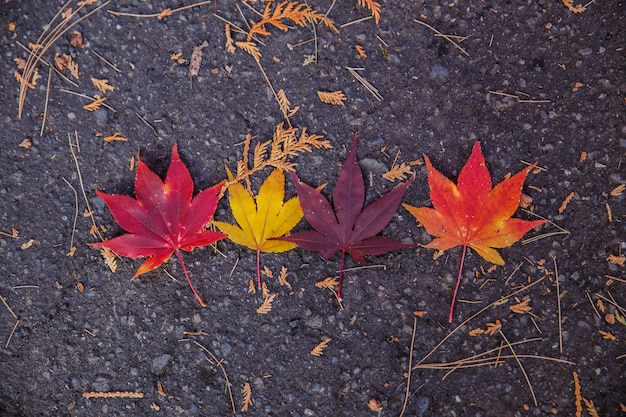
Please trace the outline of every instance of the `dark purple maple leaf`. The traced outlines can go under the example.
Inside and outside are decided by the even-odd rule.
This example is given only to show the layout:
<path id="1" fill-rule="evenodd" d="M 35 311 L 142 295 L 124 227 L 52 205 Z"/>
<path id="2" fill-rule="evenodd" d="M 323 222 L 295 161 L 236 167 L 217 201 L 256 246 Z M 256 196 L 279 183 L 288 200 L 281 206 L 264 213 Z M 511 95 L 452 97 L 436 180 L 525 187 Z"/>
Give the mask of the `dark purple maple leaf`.
<path id="1" fill-rule="evenodd" d="M 320 252 L 321 257 L 328 260 L 337 252 L 341 251 L 341 261 L 338 291 L 338 297 L 341 298 L 341 286 L 346 252 L 360 264 L 366 264 L 364 255 L 377 256 L 393 250 L 416 246 L 377 236 L 388 224 L 397 210 L 404 193 L 414 180 L 414 177 L 397 186 L 392 190 L 364 208 L 365 194 L 365 187 L 362 173 L 358 164 L 356 152 L 357 148 L 357 133 L 353 138 L 350 152 L 340 172 L 333 194 L 333 205 L 316 189 L 302 182 L 295 173 L 291 173 L 305 218 L 315 230 L 297 233 L 279 239 L 292 242 L 305 249 Z"/>

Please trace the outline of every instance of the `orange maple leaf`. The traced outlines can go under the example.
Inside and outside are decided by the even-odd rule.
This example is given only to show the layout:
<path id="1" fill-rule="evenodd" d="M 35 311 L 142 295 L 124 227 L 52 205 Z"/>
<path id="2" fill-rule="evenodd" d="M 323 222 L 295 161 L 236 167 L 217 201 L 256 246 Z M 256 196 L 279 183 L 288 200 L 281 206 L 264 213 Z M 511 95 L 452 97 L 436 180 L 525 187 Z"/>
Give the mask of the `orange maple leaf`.
<path id="1" fill-rule="evenodd" d="M 463 249 L 460 269 L 450 309 L 449 322 L 451 322 L 455 299 L 459 286 L 467 247 L 471 247 L 484 259 L 494 264 L 503 265 L 505 261 L 494 248 L 504 248 L 512 245 L 531 229 L 543 224 L 545 220 L 527 221 L 512 217 L 519 205 L 523 184 L 529 171 L 536 166 L 533 164 L 498 184 L 492 190 L 492 182 L 478 140 L 474 145 L 471 155 L 460 173 L 456 185 L 433 167 L 428 157 L 424 154 L 430 191 L 430 199 L 434 208 L 422 207 L 418 208 L 405 204 L 404 206 L 425 228 L 428 233 L 436 238 L 424 247 L 440 250 L 446 250 L 462 245 Z"/>

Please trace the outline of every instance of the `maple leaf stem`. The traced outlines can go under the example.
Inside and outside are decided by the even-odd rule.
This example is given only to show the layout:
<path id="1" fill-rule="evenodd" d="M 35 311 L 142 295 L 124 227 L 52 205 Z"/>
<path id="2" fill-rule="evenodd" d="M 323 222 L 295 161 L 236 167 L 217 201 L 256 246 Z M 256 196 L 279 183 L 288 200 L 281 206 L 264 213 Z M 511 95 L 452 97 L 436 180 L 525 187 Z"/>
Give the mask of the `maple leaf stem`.
<path id="1" fill-rule="evenodd" d="M 185 265 L 183 260 L 182 255 L 179 249 L 177 249 L 176 252 L 178 256 L 180 262 L 185 276 L 191 289 L 202 307 L 207 307 L 207 305 L 202 299 L 195 289 L 190 279 Z"/>
<path id="2" fill-rule="evenodd" d="M 260 249 L 257 249 L 257 273 L 258 289 L 260 290 L 262 287 L 261 282 L 261 278 L 260 259 Z"/>
<path id="3" fill-rule="evenodd" d="M 338 300 L 341 301 L 341 292 L 343 275 L 345 256 L 345 250 L 342 250 L 341 255 L 340 272 L 338 285 L 337 296 Z"/>
<path id="4" fill-rule="evenodd" d="M 461 280 L 464 263 L 465 255 L 466 255 L 467 245 L 463 245 L 463 249 L 459 272 L 455 289 L 454 291 L 452 300 L 449 313 L 449 323 L 451 323 L 453 318 L 453 312 L 454 306 Z"/>

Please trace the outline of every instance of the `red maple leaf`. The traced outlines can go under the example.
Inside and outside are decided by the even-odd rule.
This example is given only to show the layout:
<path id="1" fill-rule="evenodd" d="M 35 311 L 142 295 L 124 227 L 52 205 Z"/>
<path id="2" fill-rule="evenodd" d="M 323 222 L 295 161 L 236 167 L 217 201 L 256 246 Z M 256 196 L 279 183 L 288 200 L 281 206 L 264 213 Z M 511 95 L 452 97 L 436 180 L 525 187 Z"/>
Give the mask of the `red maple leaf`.
<path id="1" fill-rule="evenodd" d="M 433 167 L 428 157 L 424 154 L 428 175 L 428 181 L 433 208 L 423 207 L 418 208 L 405 204 L 404 206 L 425 228 L 428 233 L 436 238 L 424 247 L 445 250 L 461 245 L 463 249 L 460 269 L 450 308 L 449 320 L 451 323 L 454 304 L 459 286 L 467 247 L 471 247 L 483 258 L 489 262 L 502 266 L 505 262 L 495 248 L 504 248 L 512 245 L 531 229 L 543 224 L 546 220 L 527 221 L 512 217 L 519 205 L 523 185 L 528 173 L 537 164 L 533 164 L 498 184 L 492 190 L 492 182 L 478 140 L 474 145 L 471 155 L 460 173 L 456 185 Z"/>
<path id="2" fill-rule="evenodd" d="M 187 272 L 180 250 L 191 252 L 195 248 L 209 245 L 227 236 L 222 233 L 204 229 L 214 214 L 224 181 L 201 192 L 192 199 L 194 186 L 191 176 L 178 154 L 177 145 L 174 144 L 169 168 L 164 182 L 140 160 L 137 171 L 135 183 L 135 191 L 136 199 L 123 195 L 107 194 L 97 191 L 97 195 L 104 200 L 118 224 L 129 233 L 106 241 L 92 244 L 91 246 L 108 248 L 121 256 L 136 258 L 149 257 L 138 269 L 133 278 L 157 268 L 166 261 L 176 252 L 188 282 L 194 294 L 202 306 L 206 306 L 192 284 Z"/>
<path id="3" fill-rule="evenodd" d="M 364 208 L 365 190 L 363 176 L 357 161 L 357 134 L 353 136 L 351 150 L 340 172 L 333 194 L 333 207 L 329 202 L 317 189 L 301 182 L 295 173 L 291 173 L 305 218 L 315 230 L 297 233 L 279 239 L 295 243 L 306 250 L 319 251 L 322 258 L 329 259 L 338 251 L 342 251 L 338 291 L 338 298 L 341 298 L 341 285 L 346 252 L 360 263 L 365 264 L 364 255 L 380 255 L 393 250 L 415 246 L 395 241 L 376 235 L 386 227 L 395 213 L 406 190 L 415 178 L 412 178 L 381 197 Z"/>

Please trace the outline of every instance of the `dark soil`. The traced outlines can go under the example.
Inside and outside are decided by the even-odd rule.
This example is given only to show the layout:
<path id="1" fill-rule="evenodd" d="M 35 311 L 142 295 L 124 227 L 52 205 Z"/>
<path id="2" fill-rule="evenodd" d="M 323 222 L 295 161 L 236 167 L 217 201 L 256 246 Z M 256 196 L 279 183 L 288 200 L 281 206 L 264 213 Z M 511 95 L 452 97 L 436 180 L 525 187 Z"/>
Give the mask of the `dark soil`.
<path id="1" fill-rule="evenodd" d="M 2 156 L 0 160 L 0 231 L 19 230 L 19 238 L 0 236 L 0 293 L 20 320 L 9 342 L 16 319 L 0 305 L 0 416 L 225 416 L 233 414 L 222 371 L 193 340 L 219 357 L 231 383 L 238 414 L 262 416 L 399 416 L 405 396 L 414 311 L 427 311 L 418 321 L 411 364 L 417 363 L 459 324 L 490 303 L 538 279 L 544 279 L 504 304 L 487 309 L 450 337 L 424 363 L 456 361 L 506 344 L 539 338 L 513 347 L 516 353 L 570 361 L 574 364 L 524 357 L 519 358 L 537 397 L 536 406 L 518 362 L 509 358 L 495 365 L 447 371 L 414 369 L 405 416 L 575 416 L 574 371 L 579 374 L 583 397 L 593 401 L 600 417 L 623 415 L 626 402 L 625 326 L 604 319 L 617 308 L 604 299 L 605 313 L 597 314 L 593 306 L 601 295 L 625 307 L 624 268 L 606 260 L 625 252 L 624 195 L 609 192 L 626 181 L 626 140 L 624 26 L 626 6 L 622 0 L 592 3 L 583 14 L 571 14 L 560 1 L 484 2 L 383 1 L 380 24 L 370 19 L 333 31 L 317 26 L 318 63 L 303 66 L 304 59 L 316 49 L 311 28 L 290 27 L 286 33 L 268 25 L 271 36 L 263 38 L 261 64 L 276 90 L 283 88 L 294 107 L 301 106 L 290 123 L 331 140 L 334 148 L 295 156 L 299 177 L 311 185 L 334 184 L 354 132 L 359 132 L 359 153 L 370 202 L 395 185 L 380 177 L 400 150 L 403 163 L 429 156 L 437 168 L 453 179 L 468 158 L 473 142 L 480 139 L 494 183 L 536 161 L 544 169 L 528 178 L 524 192 L 532 197 L 534 212 L 552 221 L 527 235 L 569 231 L 501 250 L 507 264 L 488 273 L 489 264 L 469 250 L 453 324 L 446 319 L 461 256 L 459 247 L 434 260 L 432 249 L 403 250 L 368 260 L 376 268 L 352 270 L 345 273 L 342 310 L 330 290 L 316 288 L 313 283 L 336 274 L 340 256 L 324 262 L 317 254 L 297 249 L 281 254 L 262 254 L 262 263 L 276 273 L 286 265 L 292 290 L 265 277 L 271 291 L 279 294 L 269 314 L 256 314 L 262 295 L 247 293 L 249 279 L 256 279 L 256 252 L 223 240 L 217 254 L 208 247 L 184 255 L 193 281 L 209 306 L 202 309 L 188 287 L 176 257 L 157 270 L 130 281 L 140 261 L 120 257 L 118 271 L 112 274 L 94 247 L 80 183 L 67 138 L 80 142 L 78 158 L 84 189 L 98 224 L 106 227 L 105 238 L 124 233 L 94 190 L 133 195 L 134 173 L 129 171 L 130 159 L 138 154 L 155 171 L 164 176 L 175 141 L 200 191 L 225 178 L 224 163 L 234 169 L 247 133 L 267 141 L 283 117 L 254 59 L 240 49 L 232 55 L 225 50 L 224 24 L 215 14 L 246 29 L 239 7 L 250 21 L 260 19 L 240 2 L 219 0 L 159 19 L 116 16 L 108 11 L 151 14 L 193 2 L 114 0 L 75 27 L 84 35 L 84 48 L 70 46 L 70 32 L 61 36 L 43 57 L 52 63 L 55 53 L 71 55 L 81 68 L 77 88 L 53 73 L 44 132 L 40 138 L 49 68 L 40 64 L 41 80 L 27 95 L 22 116 L 18 118 L 19 85 L 14 78 L 15 58 L 29 56 L 19 45 L 35 41 L 62 5 L 59 1 L 5 1 L 0 6 Z M 356 0 L 313 0 L 311 6 L 328 14 L 339 25 L 370 15 Z M 382 235 L 399 240 L 426 243 L 431 238 L 402 207 Z M 93 97 L 92 77 L 108 80 L 116 89 L 105 96 L 113 110 L 85 111 L 89 100 L 60 91 L 66 89 Z M 416 180 L 402 200 L 418 207 L 429 203 L 425 167 L 416 165 Z M 169 58 L 179 51 L 186 60 L 203 41 L 208 41 L 198 76 L 190 82 L 187 66 Z M 322 104 L 316 91 L 342 90 L 347 97 L 345 108 Z M 144 398 L 83 398 L 89 391 L 143 391 Z M 345 66 L 364 68 L 360 73 L 383 95 L 380 102 L 348 73 Z M 444 34 L 467 37 L 458 41 L 470 57 L 413 19 L 425 21 Z M 500 321 L 503 334 L 469 336 L 469 331 Z M 240 413 L 243 383 L 250 382 L 253 402 L 248 412 Z M 512 313 L 508 306 L 529 297 L 533 315 Z M 77 199 L 65 179 L 78 191 L 79 214 L 74 235 L 75 254 L 69 257 Z M 562 333 L 561 353 L 554 260 L 558 268 Z M 220 202 L 216 218 L 232 221 L 226 198 Z M 332 339 L 320 358 L 309 353 L 324 337 Z M 118 131 L 129 141 L 106 143 L 102 138 Z M 254 190 L 269 173 L 268 169 L 252 177 Z M 382 412 L 369 411 L 370 399 L 380 400 Z M 558 209 L 571 192 L 574 196 L 562 213 Z M 362 45 L 368 58 L 360 58 L 354 46 Z M 101 61 L 94 52 L 108 59 L 120 72 Z M 617 340 L 604 339 L 600 331 L 610 332 Z M 30 137 L 32 148 L 18 146 Z M 491 356 L 511 354 L 507 347 Z M 349 258 L 346 268 L 359 266 Z M 296 230 L 309 228 L 304 220 Z"/>

